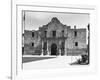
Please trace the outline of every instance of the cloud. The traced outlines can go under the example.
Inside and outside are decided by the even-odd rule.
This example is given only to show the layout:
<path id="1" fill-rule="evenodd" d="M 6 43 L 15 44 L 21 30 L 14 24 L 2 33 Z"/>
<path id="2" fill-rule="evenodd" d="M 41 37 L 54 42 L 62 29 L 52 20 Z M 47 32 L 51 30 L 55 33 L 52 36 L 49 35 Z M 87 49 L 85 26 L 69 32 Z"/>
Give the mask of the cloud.
<path id="1" fill-rule="evenodd" d="M 89 15 L 83 14 L 69 14 L 65 13 L 67 14 L 58 13 L 54 13 L 40 12 L 26 12 L 26 23 L 24 24 L 26 24 L 25 28 L 28 29 L 32 30 L 33 29 L 37 29 L 41 26 L 47 24 L 49 21 L 50 23 L 50 21 L 53 17 L 57 17 L 60 21 L 61 23 L 72 26 L 77 25 L 75 26 L 82 27 L 86 27 L 89 22 Z"/>

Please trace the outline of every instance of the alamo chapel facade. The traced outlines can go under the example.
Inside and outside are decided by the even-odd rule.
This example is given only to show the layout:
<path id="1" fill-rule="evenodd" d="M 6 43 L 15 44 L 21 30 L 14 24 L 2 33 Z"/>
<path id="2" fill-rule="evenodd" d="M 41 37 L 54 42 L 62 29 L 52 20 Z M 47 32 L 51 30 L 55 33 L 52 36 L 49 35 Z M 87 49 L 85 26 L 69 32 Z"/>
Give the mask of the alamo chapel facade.
<path id="1" fill-rule="evenodd" d="M 23 54 L 28 55 L 55 55 L 53 56 L 57 55 L 55 56 L 60 55 L 83 55 L 81 54 L 86 53 L 87 49 L 86 38 L 86 28 L 83 28 L 77 29 L 75 25 L 73 29 L 70 28 L 72 27 L 63 24 L 55 17 L 53 17 L 49 23 L 45 25 L 44 25 L 37 30 L 33 30 L 31 31 L 25 30 L 24 33 L 23 38 L 24 36 L 24 44 L 23 42 L 24 47 Z"/>

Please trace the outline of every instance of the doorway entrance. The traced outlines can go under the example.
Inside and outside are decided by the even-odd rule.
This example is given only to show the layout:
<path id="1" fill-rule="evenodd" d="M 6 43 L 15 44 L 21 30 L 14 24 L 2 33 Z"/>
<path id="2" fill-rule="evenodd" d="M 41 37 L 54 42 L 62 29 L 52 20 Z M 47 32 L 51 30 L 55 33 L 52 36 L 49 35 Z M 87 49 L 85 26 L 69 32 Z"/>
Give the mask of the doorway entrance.
<path id="1" fill-rule="evenodd" d="M 57 55 L 57 45 L 56 44 L 52 44 L 51 47 L 51 55 Z"/>

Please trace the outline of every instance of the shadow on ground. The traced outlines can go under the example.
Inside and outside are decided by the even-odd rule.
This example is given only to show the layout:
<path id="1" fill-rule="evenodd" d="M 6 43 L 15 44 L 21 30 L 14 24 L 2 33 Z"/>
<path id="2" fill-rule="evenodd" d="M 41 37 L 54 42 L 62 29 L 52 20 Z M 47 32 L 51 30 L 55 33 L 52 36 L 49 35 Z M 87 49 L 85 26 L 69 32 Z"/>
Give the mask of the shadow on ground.
<path id="1" fill-rule="evenodd" d="M 45 60 L 55 58 L 57 57 L 23 57 L 22 59 L 22 63 L 24 63 L 36 61 Z"/>

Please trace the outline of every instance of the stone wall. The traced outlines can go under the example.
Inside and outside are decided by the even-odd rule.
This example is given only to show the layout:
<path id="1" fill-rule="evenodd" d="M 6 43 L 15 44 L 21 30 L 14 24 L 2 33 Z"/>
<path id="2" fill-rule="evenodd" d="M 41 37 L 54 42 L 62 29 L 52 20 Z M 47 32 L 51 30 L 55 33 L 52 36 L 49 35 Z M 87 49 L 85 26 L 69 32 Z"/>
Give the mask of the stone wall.
<path id="1" fill-rule="evenodd" d="M 86 29 L 69 29 L 68 32 L 68 37 L 66 41 L 67 48 L 70 49 L 79 49 L 86 48 Z M 78 44 L 78 46 L 75 46 L 75 42 L 79 43 Z M 77 35 L 76 37 L 74 31 L 78 32 L 77 33 Z"/>
<path id="2" fill-rule="evenodd" d="M 25 45 L 24 50 L 24 54 L 34 54 L 35 50 L 42 48 L 41 47 L 41 41 L 38 31 L 25 31 L 24 36 L 24 47 Z M 32 36 L 32 33 L 34 33 L 34 36 Z M 35 54 L 36 54 L 36 53 L 35 52 Z M 38 53 L 37 52 L 37 54 L 38 54 Z"/>

